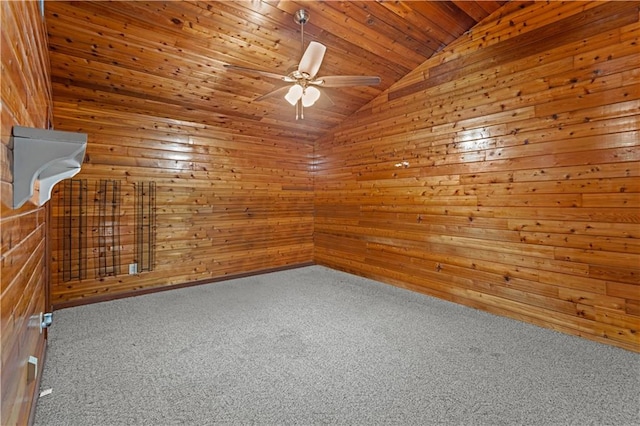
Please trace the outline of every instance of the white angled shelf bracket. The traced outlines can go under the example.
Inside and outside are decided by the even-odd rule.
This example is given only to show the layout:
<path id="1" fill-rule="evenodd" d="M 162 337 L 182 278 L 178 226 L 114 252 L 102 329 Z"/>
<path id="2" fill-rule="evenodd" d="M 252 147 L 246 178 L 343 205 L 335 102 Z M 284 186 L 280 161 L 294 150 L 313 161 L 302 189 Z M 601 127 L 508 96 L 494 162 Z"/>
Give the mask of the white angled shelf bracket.
<path id="1" fill-rule="evenodd" d="M 85 155 L 87 140 L 87 134 L 14 126 L 12 131 L 13 155 L 13 208 L 17 209 L 33 197 L 35 184 L 39 181 L 39 196 L 33 201 L 37 206 L 41 206 L 50 199 L 53 186 L 61 180 L 75 176 L 80 170 Z"/>

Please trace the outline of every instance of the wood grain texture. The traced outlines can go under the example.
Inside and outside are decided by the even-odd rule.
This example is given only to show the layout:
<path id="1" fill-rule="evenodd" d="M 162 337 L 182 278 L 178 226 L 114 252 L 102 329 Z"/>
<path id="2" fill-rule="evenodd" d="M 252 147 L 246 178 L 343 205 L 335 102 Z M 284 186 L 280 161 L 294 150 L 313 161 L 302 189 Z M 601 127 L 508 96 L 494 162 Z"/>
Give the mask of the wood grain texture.
<path id="1" fill-rule="evenodd" d="M 64 281 L 64 235 L 61 185 L 55 189 L 52 206 L 52 302 L 57 306 L 151 288 L 306 263 L 313 260 L 313 142 L 385 89 L 505 2 L 490 2 L 481 7 L 472 2 L 425 5 L 415 1 L 393 5 L 373 2 L 172 2 L 46 2 L 56 129 L 89 133 L 86 159 L 78 179 L 86 179 L 89 190 L 86 280 Z M 383 82 L 380 86 L 328 90 L 335 104 L 319 104 L 305 111 L 305 120 L 296 121 L 292 107 L 279 98 L 257 103 L 252 100 L 276 87 L 277 82 L 225 70 L 225 63 L 283 73 L 301 57 L 300 29 L 292 17 L 301 7 L 310 11 L 311 19 L 305 27 L 305 41 L 318 40 L 329 47 L 321 68 L 322 75 L 381 75 Z M 134 262 L 134 184 L 154 181 L 157 186 L 157 267 L 152 271 L 129 277 L 128 265 Z M 123 185 L 118 221 L 120 243 L 100 248 L 96 184 L 102 179 L 115 179 Z M 104 253 L 118 257 L 122 273 L 117 276 L 101 276 L 97 272 Z"/>
<path id="2" fill-rule="evenodd" d="M 25 379 L 28 355 L 43 358 L 45 341 L 32 320 L 46 308 L 44 289 L 51 272 L 52 302 L 62 306 L 128 295 L 169 286 L 316 262 L 499 314 L 640 352 L 638 329 L 640 325 L 639 144 L 640 92 L 638 2 L 446 2 L 46 2 L 46 31 L 36 2 L 2 2 L 0 146 L 1 307 L 0 424 L 27 424 L 37 388 Z M 88 280 L 62 280 L 61 187 L 56 188 L 49 221 L 46 208 L 11 209 L 11 126 L 18 125 L 46 128 L 51 120 L 58 129 L 89 133 L 89 146 L 82 174 L 93 196 L 100 179 L 117 179 L 122 185 L 118 250 L 123 275 L 97 277 L 98 252 L 94 227 L 88 227 Z M 291 16 L 303 6 L 313 13 L 306 35 L 329 46 L 322 74 L 379 74 L 381 86 L 327 91 L 335 102 L 308 109 L 306 121 L 295 121 L 291 108 L 277 98 L 257 104 L 254 99 L 277 86 L 273 81 L 229 72 L 222 65 L 229 63 L 284 73 L 300 56 L 299 31 Z M 153 271 L 129 277 L 126 266 L 134 260 L 134 186 L 141 181 L 157 183 L 157 264 Z M 96 224 L 95 198 L 90 199 L 87 223 Z"/>
<path id="3" fill-rule="evenodd" d="M 76 178 L 88 180 L 88 220 L 87 279 L 64 282 L 62 277 L 64 236 L 62 225 L 65 212 L 61 185 L 56 186 L 52 203 L 52 301 L 54 306 L 79 299 L 87 299 L 169 285 L 311 262 L 313 250 L 313 183 L 310 167 L 314 146 L 285 138 L 256 137 L 184 122 L 175 128 L 164 119 L 129 113 L 123 121 L 119 112 L 106 109 L 95 110 L 83 105 L 74 110 L 58 96 L 54 83 L 54 113 L 57 128 L 84 130 L 90 135 L 83 171 Z M 135 214 L 134 185 L 139 181 L 156 182 L 156 265 L 153 271 L 127 275 L 129 263 L 134 263 L 134 222 Z M 120 238 L 118 247 L 107 247 L 108 251 L 118 250 L 122 274 L 102 277 L 98 274 L 99 256 L 99 207 L 96 203 L 99 179 L 112 179 L 121 183 L 121 201 L 118 215 Z"/>
<path id="4" fill-rule="evenodd" d="M 637 78 L 639 22 L 638 2 L 511 3 L 426 61 L 316 143 L 314 259 L 317 263 L 376 279 L 480 309 L 640 352 L 640 232 L 640 186 L 640 85 Z"/>
<path id="5" fill-rule="evenodd" d="M 48 128 L 51 110 L 51 89 L 48 64 L 48 54 L 45 25 L 36 2 L 11 2 L 1 3 L 2 51 L 1 63 L 2 71 L 1 97 L 2 101 L 2 119 L 0 135 L 2 152 L 1 172 L 0 245 L 0 317 L 1 352 L 0 381 L 2 400 L 0 410 L 0 425 L 27 424 L 35 404 L 38 379 L 27 382 L 27 362 L 30 355 L 39 359 L 39 375 L 44 362 L 45 334 L 39 334 L 39 314 L 45 311 L 45 285 L 48 278 L 45 235 L 47 231 L 46 208 L 36 208 L 29 203 L 17 210 L 10 209 L 12 198 L 11 148 L 10 143 L 11 128 L 15 125 L 43 128 Z"/>
<path id="6" fill-rule="evenodd" d="M 117 179 L 122 185 L 117 251 L 125 273 L 106 277 L 95 275 L 99 259 L 95 226 L 89 225 L 88 279 L 63 281 L 60 188 L 56 189 L 51 211 L 53 303 L 64 306 L 168 286 L 306 263 L 310 260 L 493 312 L 638 351 L 638 206 L 640 79 L 638 71 L 638 2 L 177 2 L 47 2 L 55 123 L 58 129 L 88 132 L 89 144 L 80 179 L 86 179 L 93 201 L 100 179 Z M 335 104 L 311 108 L 305 121 L 295 121 L 290 107 L 277 98 L 257 104 L 255 98 L 276 87 L 273 81 L 228 72 L 226 63 L 284 73 L 300 53 L 298 29 L 291 17 L 302 6 L 312 11 L 306 39 L 321 41 L 329 47 L 322 70 L 326 74 L 380 74 L 383 81 L 379 87 L 351 88 L 332 93 Z M 134 276 L 126 275 L 127 265 L 134 260 L 134 184 L 141 181 L 157 183 L 157 269 Z M 88 204 L 88 224 L 96 222 L 95 202 Z"/>
<path id="7" fill-rule="evenodd" d="M 500 6 L 503 2 L 440 2 L 429 4 L 419 1 L 393 3 L 364 1 L 334 2 L 165 1 L 149 2 L 77 2 L 58 1 L 45 4 L 51 50 L 52 79 L 56 87 L 56 98 L 63 98 L 71 104 L 85 104 L 89 102 L 98 109 L 106 108 L 123 113 L 144 111 L 150 117 L 159 117 L 275 139 L 285 137 L 309 144 L 350 115 Z M 305 121 L 296 121 L 294 108 L 278 96 L 255 102 L 257 98 L 279 87 L 280 81 L 225 69 L 224 64 L 230 64 L 286 75 L 301 58 L 300 29 L 293 16 L 302 7 L 310 12 L 310 20 L 305 26 L 305 44 L 313 40 L 326 44 L 327 50 L 319 75 L 380 75 L 381 85 L 335 89 L 325 88 L 321 100 L 305 112 Z"/>

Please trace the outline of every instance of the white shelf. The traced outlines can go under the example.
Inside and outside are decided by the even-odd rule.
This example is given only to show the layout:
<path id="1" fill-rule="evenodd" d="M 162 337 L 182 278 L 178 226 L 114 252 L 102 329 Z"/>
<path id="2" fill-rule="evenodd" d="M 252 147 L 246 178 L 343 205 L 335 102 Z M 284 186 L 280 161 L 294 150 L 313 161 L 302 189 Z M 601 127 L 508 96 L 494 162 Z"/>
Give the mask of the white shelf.
<path id="1" fill-rule="evenodd" d="M 17 209 L 33 197 L 36 180 L 39 184 L 39 195 L 32 200 L 37 206 L 41 206 L 50 199 L 52 188 L 61 180 L 75 176 L 80 170 L 85 155 L 87 140 L 86 134 L 14 126 L 12 132 L 13 154 L 13 208 Z"/>

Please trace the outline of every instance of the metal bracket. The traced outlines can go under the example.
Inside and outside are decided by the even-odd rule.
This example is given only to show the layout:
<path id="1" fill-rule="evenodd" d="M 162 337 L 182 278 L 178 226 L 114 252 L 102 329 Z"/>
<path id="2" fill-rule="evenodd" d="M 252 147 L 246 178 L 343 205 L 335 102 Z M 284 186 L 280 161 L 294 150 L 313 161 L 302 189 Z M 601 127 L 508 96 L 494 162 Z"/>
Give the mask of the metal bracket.
<path id="1" fill-rule="evenodd" d="M 51 326 L 53 318 L 52 317 L 53 313 L 40 313 L 40 333 L 42 333 L 43 329 L 45 329 Z"/>
<path id="2" fill-rule="evenodd" d="M 11 142 L 13 146 L 13 162 L 12 166 L 13 178 L 13 208 L 17 209 L 34 196 L 35 180 L 39 180 L 39 195 L 33 202 L 39 207 L 50 199 L 53 186 L 61 180 L 72 177 L 79 172 L 84 158 L 88 135 L 79 133 L 48 130 L 14 126 L 12 132 Z"/>

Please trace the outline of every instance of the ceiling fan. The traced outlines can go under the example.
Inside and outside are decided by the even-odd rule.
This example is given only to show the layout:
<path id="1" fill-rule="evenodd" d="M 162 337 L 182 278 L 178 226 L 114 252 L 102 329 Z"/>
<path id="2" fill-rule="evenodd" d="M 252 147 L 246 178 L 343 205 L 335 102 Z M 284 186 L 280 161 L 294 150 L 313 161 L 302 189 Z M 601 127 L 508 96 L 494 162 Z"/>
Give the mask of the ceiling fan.
<path id="1" fill-rule="evenodd" d="M 317 74 L 320 68 L 327 48 L 319 42 L 311 41 L 304 51 L 304 25 L 309 21 L 309 14 L 307 10 L 301 9 L 296 12 L 293 20 L 301 26 L 301 44 L 302 56 L 298 66 L 286 75 L 282 75 L 265 71 L 228 64 L 223 65 L 228 69 L 255 74 L 270 78 L 277 79 L 289 84 L 259 97 L 254 100 L 258 101 L 275 96 L 283 96 L 291 105 L 296 107 L 296 119 L 304 119 L 304 108 L 312 106 L 321 96 L 320 87 L 332 88 L 354 86 L 377 85 L 382 80 L 377 76 L 366 76 L 348 75 L 328 76 L 318 77 Z"/>

